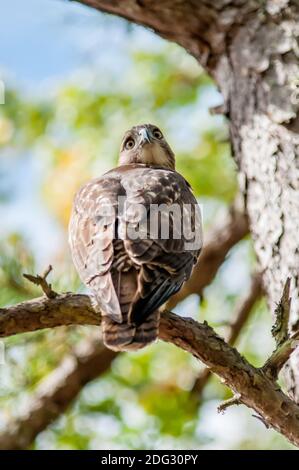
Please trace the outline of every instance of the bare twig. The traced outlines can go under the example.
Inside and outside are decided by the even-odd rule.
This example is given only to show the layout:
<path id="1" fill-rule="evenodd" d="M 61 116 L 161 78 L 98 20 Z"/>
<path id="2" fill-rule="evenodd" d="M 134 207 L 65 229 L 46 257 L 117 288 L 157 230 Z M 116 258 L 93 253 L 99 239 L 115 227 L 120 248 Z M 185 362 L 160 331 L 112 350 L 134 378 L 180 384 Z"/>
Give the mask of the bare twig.
<path id="1" fill-rule="evenodd" d="M 213 115 L 223 115 L 227 113 L 228 111 L 227 106 L 224 104 L 220 104 L 222 105 L 213 106 L 209 108 L 209 112 Z"/>
<path id="2" fill-rule="evenodd" d="M 290 306 L 291 306 L 290 290 L 291 278 L 287 278 L 286 283 L 285 283 L 282 296 L 274 312 L 276 320 L 272 328 L 272 334 L 275 339 L 277 346 L 278 346 L 288 339 L 289 335 L 288 329 L 289 325 Z"/>
<path id="3" fill-rule="evenodd" d="M 259 420 L 266 428 L 267 429 L 269 429 L 269 426 L 265 420 L 265 419 L 258 415 L 253 414 L 252 417 L 253 417 Z"/>
<path id="4" fill-rule="evenodd" d="M 241 397 L 240 395 L 234 395 L 233 397 L 225 401 L 219 405 L 217 409 L 218 413 L 224 413 L 229 407 L 234 405 L 238 405 L 242 404 Z"/>
<path id="5" fill-rule="evenodd" d="M 266 375 L 268 375 L 272 380 L 276 380 L 282 368 L 288 360 L 293 351 L 296 349 L 299 344 L 299 331 L 295 332 L 292 336 L 290 336 L 288 327 L 289 323 L 290 308 L 291 304 L 290 291 L 291 278 L 287 278 L 281 298 L 275 310 L 276 320 L 272 329 L 272 333 L 276 341 L 276 348 L 269 359 L 265 363 L 262 369 Z"/>
<path id="6" fill-rule="evenodd" d="M 271 356 L 266 362 L 263 367 L 264 372 L 269 375 L 273 379 L 277 379 L 278 375 L 282 368 L 288 360 L 293 352 L 299 345 L 299 331 L 295 333 L 283 343 L 279 346 L 276 349 Z"/>
<path id="7" fill-rule="evenodd" d="M 33 275 L 24 273 L 23 275 L 27 280 L 36 285 L 40 286 L 45 294 L 48 298 L 55 298 L 58 294 L 53 290 L 51 284 L 47 283 L 47 278 L 49 274 L 52 270 L 52 266 L 50 264 L 49 266 L 42 275 L 38 275 L 34 276 Z"/>

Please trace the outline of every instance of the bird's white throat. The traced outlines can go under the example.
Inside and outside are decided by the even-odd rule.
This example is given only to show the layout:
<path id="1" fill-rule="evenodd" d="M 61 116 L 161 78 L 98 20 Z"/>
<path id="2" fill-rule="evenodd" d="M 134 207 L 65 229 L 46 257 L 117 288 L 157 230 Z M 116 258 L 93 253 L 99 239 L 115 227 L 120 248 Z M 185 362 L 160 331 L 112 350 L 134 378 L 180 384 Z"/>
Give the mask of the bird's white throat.
<path id="1" fill-rule="evenodd" d="M 140 151 L 139 160 L 140 158 L 140 163 L 164 167 L 170 167 L 170 165 L 169 158 L 166 152 L 163 148 L 163 147 L 158 144 L 154 143 L 149 143 L 151 144 L 145 144 Z"/>

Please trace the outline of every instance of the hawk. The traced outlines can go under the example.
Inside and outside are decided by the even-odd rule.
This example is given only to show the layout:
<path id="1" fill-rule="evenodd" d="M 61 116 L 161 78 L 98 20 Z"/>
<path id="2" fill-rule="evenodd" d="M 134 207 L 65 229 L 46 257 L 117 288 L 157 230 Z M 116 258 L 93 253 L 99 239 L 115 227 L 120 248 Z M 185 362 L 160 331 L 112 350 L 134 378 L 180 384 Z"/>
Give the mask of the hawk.
<path id="1" fill-rule="evenodd" d="M 97 305 L 101 308 L 103 340 L 107 347 L 114 350 L 135 350 L 141 348 L 154 341 L 158 335 L 161 306 L 180 289 L 184 282 L 189 278 L 202 246 L 202 229 L 199 207 L 188 183 L 175 169 L 175 159 L 174 154 L 158 127 L 150 124 L 136 126 L 125 133 L 121 145 L 118 166 L 100 177 L 89 182 L 79 190 L 75 197 L 69 228 L 69 239 L 73 260 L 81 280 L 90 288 Z"/>

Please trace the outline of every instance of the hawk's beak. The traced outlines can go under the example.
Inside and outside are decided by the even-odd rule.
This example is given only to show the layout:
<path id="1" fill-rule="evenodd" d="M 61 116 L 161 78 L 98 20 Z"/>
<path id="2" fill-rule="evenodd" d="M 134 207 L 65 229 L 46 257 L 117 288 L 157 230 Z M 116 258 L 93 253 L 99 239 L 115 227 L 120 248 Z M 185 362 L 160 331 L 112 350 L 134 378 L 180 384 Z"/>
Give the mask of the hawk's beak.
<path id="1" fill-rule="evenodd" d="M 151 143 L 151 139 L 148 130 L 146 128 L 142 128 L 139 132 L 140 137 L 141 135 L 141 139 L 140 143 L 144 145 L 144 144 L 149 143 Z"/>

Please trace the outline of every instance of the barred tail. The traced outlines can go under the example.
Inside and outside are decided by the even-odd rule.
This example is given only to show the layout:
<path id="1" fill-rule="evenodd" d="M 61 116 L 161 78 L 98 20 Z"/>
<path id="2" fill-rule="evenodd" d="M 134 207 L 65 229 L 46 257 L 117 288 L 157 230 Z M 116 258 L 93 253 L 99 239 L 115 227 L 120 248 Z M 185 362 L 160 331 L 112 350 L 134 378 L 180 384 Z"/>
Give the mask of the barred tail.
<path id="1" fill-rule="evenodd" d="M 102 315 L 102 331 L 104 344 L 110 349 L 117 351 L 132 351 L 140 349 L 146 346 L 156 340 L 158 336 L 160 316 L 160 312 L 158 310 L 151 313 L 141 325 L 136 326 L 135 324 L 126 322 L 120 323 L 116 323 L 106 315 Z"/>

